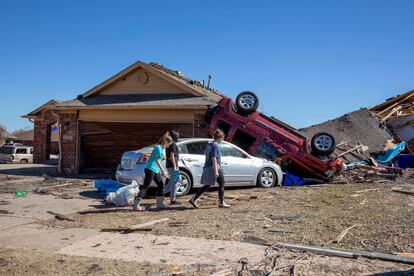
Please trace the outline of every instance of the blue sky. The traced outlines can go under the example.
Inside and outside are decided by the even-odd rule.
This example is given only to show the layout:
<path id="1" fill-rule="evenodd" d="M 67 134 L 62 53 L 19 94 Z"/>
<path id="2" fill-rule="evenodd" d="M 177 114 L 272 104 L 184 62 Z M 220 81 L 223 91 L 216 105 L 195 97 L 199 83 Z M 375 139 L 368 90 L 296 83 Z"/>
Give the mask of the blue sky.
<path id="1" fill-rule="evenodd" d="M 414 9 L 414 1 L 387 0 L 265 1 L 31 1 L 8 1 L 0 0 L 0 123 L 13 130 L 32 124 L 21 117 L 51 99 L 64 100 L 74 98 L 137 60 L 154 61 L 171 68 L 180 70 L 193 79 L 207 79 L 208 73 L 213 75 L 212 86 L 233 98 L 242 90 L 254 90 L 261 99 L 261 110 L 269 115 L 273 115 L 298 127 L 308 126 L 365 106 L 374 105 L 399 93 L 414 89 L 414 42 L 412 13 Z"/>

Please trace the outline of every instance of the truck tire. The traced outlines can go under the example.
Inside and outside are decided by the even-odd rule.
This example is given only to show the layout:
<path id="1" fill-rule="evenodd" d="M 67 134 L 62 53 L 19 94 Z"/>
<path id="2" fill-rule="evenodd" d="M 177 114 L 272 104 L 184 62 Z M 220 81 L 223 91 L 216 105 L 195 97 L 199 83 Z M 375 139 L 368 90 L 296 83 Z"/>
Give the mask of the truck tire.
<path id="1" fill-rule="evenodd" d="M 259 105 L 259 100 L 258 96 L 254 93 L 249 91 L 245 91 L 243 92 L 242 92 L 237 96 L 236 101 L 237 112 L 242 115 L 248 115 L 256 111 Z"/>
<path id="2" fill-rule="evenodd" d="M 325 132 L 321 132 L 314 135 L 311 141 L 311 146 L 312 152 L 314 155 L 323 156 L 327 156 L 333 153 L 336 147 L 336 143 L 335 138 L 330 134 Z"/>

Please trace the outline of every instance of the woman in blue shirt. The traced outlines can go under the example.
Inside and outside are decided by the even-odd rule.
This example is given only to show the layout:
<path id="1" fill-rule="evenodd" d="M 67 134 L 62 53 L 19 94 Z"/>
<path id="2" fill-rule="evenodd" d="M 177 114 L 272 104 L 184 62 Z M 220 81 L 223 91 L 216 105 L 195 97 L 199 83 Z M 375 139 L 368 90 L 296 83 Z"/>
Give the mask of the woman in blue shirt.
<path id="1" fill-rule="evenodd" d="M 196 202 L 198 198 L 212 186 L 217 182 L 219 186 L 218 192 L 219 198 L 219 207 L 225 208 L 232 207 L 224 202 L 224 190 L 225 182 L 223 173 L 221 167 L 221 155 L 218 146 L 224 139 L 224 134 L 222 130 L 216 129 L 213 135 L 214 141 L 208 144 L 206 148 L 205 155 L 205 163 L 203 169 L 202 176 L 200 181 L 204 186 L 200 188 L 194 196 L 189 200 L 190 204 L 197 208 L 199 207 Z"/>
<path id="2" fill-rule="evenodd" d="M 141 207 L 140 204 L 142 198 L 145 194 L 152 181 L 154 181 L 157 185 L 157 208 L 165 208 L 163 201 L 164 201 L 163 191 L 164 185 L 161 175 L 167 178 L 169 177 L 166 169 L 162 166 L 161 162 L 164 156 L 164 150 L 172 144 L 172 139 L 167 132 L 161 138 L 158 143 L 154 148 L 152 152 L 149 160 L 144 169 L 145 174 L 144 181 L 143 185 L 138 194 L 134 200 L 134 205 L 133 209 L 137 211 L 145 211 L 145 208 Z"/>

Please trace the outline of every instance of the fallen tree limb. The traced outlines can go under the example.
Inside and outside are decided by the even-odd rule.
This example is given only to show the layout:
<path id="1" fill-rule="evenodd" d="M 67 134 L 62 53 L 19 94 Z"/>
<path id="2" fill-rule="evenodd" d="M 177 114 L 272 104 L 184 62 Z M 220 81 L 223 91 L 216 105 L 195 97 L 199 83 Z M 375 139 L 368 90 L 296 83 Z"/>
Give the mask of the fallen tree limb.
<path id="1" fill-rule="evenodd" d="M 407 257 L 390 254 L 375 252 L 364 251 L 344 249 L 334 248 L 329 248 L 316 246 L 297 244 L 281 243 L 277 243 L 271 246 L 273 247 L 280 248 L 285 248 L 293 250 L 297 250 L 305 252 L 313 252 L 319 254 L 325 255 L 342 257 L 349 258 L 354 258 L 363 257 L 373 259 L 377 259 L 387 261 L 410 264 L 414 264 L 414 258 Z"/>

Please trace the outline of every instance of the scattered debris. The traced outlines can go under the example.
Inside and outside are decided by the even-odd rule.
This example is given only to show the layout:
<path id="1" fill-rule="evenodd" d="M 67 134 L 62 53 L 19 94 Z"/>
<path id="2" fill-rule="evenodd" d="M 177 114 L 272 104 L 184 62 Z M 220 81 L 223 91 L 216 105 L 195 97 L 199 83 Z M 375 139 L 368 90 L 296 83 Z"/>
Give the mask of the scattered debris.
<path id="1" fill-rule="evenodd" d="M 269 241 L 263 238 L 258 237 L 253 235 L 249 235 L 249 236 L 244 237 L 243 241 L 247 243 L 250 243 L 260 245 L 269 245 Z"/>
<path id="2" fill-rule="evenodd" d="M 10 203 L 8 201 L 4 200 L 0 200 L 0 205 L 7 205 Z"/>
<path id="3" fill-rule="evenodd" d="M 188 222 L 186 221 L 175 221 L 168 224 L 168 225 L 172 227 L 178 227 L 187 226 L 188 224 Z"/>
<path id="4" fill-rule="evenodd" d="M 267 217 L 267 218 L 274 222 L 275 221 L 281 220 L 284 221 L 284 220 L 289 221 L 294 221 L 301 220 L 303 219 L 303 215 L 298 214 L 296 215 L 274 215 L 272 214 Z"/>
<path id="5" fill-rule="evenodd" d="M 9 262 L 5 259 L 4 258 L 0 258 L 0 267 L 2 267 L 8 265 Z"/>
<path id="6" fill-rule="evenodd" d="M 27 192 L 25 191 L 17 191 L 13 194 L 17 197 L 23 197 L 27 196 Z"/>
<path id="7" fill-rule="evenodd" d="M 72 221 L 76 221 L 72 219 L 65 215 L 51 211 L 47 211 L 47 213 L 48 213 L 55 216 L 56 219 L 65 220 Z"/>
<path id="8" fill-rule="evenodd" d="M 51 176 L 47 174 L 42 174 L 42 178 L 43 177 L 45 182 L 58 182 L 59 180 L 54 177 Z"/>
<path id="9" fill-rule="evenodd" d="M 223 276 L 234 275 L 234 273 L 232 269 L 223 269 L 225 270 L 218 271 L 210 275 L 213 276 Z"/>

